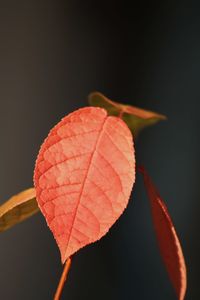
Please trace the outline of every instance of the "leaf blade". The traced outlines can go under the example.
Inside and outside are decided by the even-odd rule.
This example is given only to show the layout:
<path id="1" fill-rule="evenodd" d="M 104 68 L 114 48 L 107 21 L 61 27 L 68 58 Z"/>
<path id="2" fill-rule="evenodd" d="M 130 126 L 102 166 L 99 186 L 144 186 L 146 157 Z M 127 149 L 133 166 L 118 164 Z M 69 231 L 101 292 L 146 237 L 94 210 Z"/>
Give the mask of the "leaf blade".
<path id="1" fill-rule="evenodd" d="M 4 231 L 17 224 L 28 218 L 34 214 L 39 211 L 37 203 L 35 197 L 35 190 L 34 188 L 30 188 L 18 194 L 13 196 L 7 201 L 0 206 L 0 232 Z"/>
<path id="2" fill-rule="evenodd" d="M 179 300 L 183 300 L 185 296 L 187 284 L 186 266 L 184 257 L 180 242 L 177 235 L 176 231 L 166 205 L 165 205 L 155 187 L 144 167 L 140 167 L 139 170 L 142 173 L 147 193 L 150 201 L 151 207 L 152 216 L 155 230 L 160 251 L 162 257 L 170 279 L 175 290 Z"/>
<path id="3" fill-rule="evenodd" d="M 34 175 L 34 181 L 37 194 L 37 198 L 39 206 L 56 240 L 60 250 L 63 263 L 70 256 L 84 246 L 94 242 L 106 234 L 109 229 L 119 217 L 127 205 L 131 191 L 135 178 L 135 162 L 132 137 L 131 133 L 125 123 L 118 118 L 112 117 L 108 117 L 106 111 L 100 108 L 88 107 L 76 111 L 67 116 L 52 129 L 41 147 L 36 163 Z"/>

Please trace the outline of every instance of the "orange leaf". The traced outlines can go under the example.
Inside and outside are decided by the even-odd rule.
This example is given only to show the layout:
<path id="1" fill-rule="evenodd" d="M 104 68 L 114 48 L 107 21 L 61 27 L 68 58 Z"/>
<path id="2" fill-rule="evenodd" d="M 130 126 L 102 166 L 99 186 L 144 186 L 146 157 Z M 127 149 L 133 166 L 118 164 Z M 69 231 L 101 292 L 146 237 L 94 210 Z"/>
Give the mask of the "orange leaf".
<path id="1" fill-rule="evenodd" d="M 159 246 L 161 254 L 170 278 L 173 285 L 175 289 L 177 296 L 179 300 L 183 300 L 185 296 L 187 280 L 186 277 L 186 269 L 185 262 L 183 254 L 180 243 L 178 238 L 172 221 L 166 206 L 160 197 L 156 189 L 146 171 L 142 166 L 139 169 L 142 174 L 143 174 L 144 182 L 150 201 L 153 220 L 154 225 Z"/>
<path id="2" fill-rule="evenodd" d="M 84 246 L 93 242 L 104 236 L 126 208 L 135 178 L 135 162 L 132 135 L 125 123 L 119 118 L 108 116 L 104 109 L 91 107 L 87 107 L 78 110 L 67 116 L 52 129 L 41 147 L 36 163 L 34 175 L 34 179 L 38 204 L 56 240 L 60 250 L 63 263 L 70 256 Z"/>
<path id="3" fill-rule="evenodd" d="M 2 205 L 0 207 L 0 232 L 1 232 L 9 228 L 26 219 L 34 214 L 39 211 L 37 203 L 35 197 L 35 190 L 34 188 L 30 188 L 12 197 L 6 202 Z"/>

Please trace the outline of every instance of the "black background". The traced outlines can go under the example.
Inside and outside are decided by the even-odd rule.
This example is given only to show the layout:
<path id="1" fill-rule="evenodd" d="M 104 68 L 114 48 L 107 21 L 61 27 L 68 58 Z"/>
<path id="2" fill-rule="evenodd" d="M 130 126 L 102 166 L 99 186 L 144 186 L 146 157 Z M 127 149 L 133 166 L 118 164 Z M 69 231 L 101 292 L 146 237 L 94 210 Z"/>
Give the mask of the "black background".
<path id="1" fill-rule="evenodd" d="M 168 121 L 148 129 L 141 134 L 136 146 L 137 162 L 145 165 L 165 200 L 173 219 L 183 247 L 188 269 L 188 289 L 186 299 L 200 300 L 199 277 L 199 228 L 200 193 L 199 189 L 200 145 L 199 139 L 200 79 L 200 15 L 199 1 L 148 1 L 132 2 L 132 7 L 125 2 L 95 1 L 22 1 L 0 0 L 0 148 L 0 193 L 1 204 L 10 196 L 32 185 L 32 177 L 35 159 L 40 145 L 50 129 L 55 124 L 65 115 L 78 108 L 87 105 L 87 95 L 94 90 L 101 91 L 112 99 L 163 113 L 168 116 Z M 65 287 L 62 299 L 77 300 L 101 299 L 110 300 L 167 300 L 176 298 L 160 258 L 152 226 L 149 206 L 139 174 L 128 208 L 109 234 L 100 241 L 81 250 L 74 258 L 68 282 Z M 62 268 L 58 249 L 42 215 L 38 215 L 0 235 L 0 299 L 52 299 Z"/>

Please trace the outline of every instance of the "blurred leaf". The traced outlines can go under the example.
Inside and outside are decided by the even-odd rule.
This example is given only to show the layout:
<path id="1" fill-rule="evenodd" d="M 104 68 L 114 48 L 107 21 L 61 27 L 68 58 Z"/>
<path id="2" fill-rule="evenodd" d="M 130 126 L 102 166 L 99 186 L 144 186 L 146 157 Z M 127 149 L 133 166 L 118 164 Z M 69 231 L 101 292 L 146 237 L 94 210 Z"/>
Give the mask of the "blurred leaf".
<path id="1" fill-rule="evenodd" d="M 39 211 L 39 210 L 35 196 L 35 190 L 34 188 L 30 188 L 12 197 L 2 205 L 0 207 L 0 232 L 4 231 L 9 228 L 26 219 L 34 214 Z"/>
<path id="2" fill-rule="evenodd" d="M 181 246 L 178 238 L 172 221 L 167 208 L 156 189 L 145 169 L 141 166 L 139 169 L 143 176 L 144 182 L 148 196 L 150 200 L 152 216 L 155 230 L 160 250 L 161 255 L 165 264 L 166 268 L 173 286 L 174 286 L 177 296 L 179 300 L 183 300 L 185 296 L 186 289 L 187 283 L 187 278 L 185 262 Z"/>
<path id="3" fill-rule="evenodd" d="M 94 92 L 89 95 L 88 100 L 90 105 L 93 106 L 97 106 L 106 109 L 109 115 L 118 116 L 122 118 L 128 126 L 132 132 L 135 138 L 141 130 L 158 122 L 162 120 L 166 120 L 166 117 L 164 115 L 158 114 L 154 112 L 141 109 L 133 106 L 127 105 L 112 101 L 99 92 Z"/>

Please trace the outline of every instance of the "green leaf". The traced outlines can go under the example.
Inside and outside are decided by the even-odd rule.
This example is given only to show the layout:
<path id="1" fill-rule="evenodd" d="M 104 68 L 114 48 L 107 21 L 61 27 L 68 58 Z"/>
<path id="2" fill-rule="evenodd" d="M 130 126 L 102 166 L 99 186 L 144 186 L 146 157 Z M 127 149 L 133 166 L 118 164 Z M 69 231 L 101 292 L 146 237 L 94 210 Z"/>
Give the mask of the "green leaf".
<path id="1" fill-rule="evenodd" d="M 39 210 L 35 196 L 35 190 L 34 188 L 30 188 L 12 197 L 2 205 L 0 207 L 0 232 L 4 231 L 9 228 L 28 218 L 39 211 Z"/>
<path id="2" fill-rule="evenodd" d="M 101 107 L 107 110 L 108 114 L 111 115 L 121 117 L 125 122 L 133 133 L 134 137 L 136 137 L 140 131 L 146 127 L 153 125 L 162 120 L 166 120 L 165 116 L 154 112 L 141 109 L 136 107 L 115 102 L 109 99 L 102 94 L 98 92 L 94 92 L 89 95 L 88 100 L 90 105 L 93 106 Z"/>

